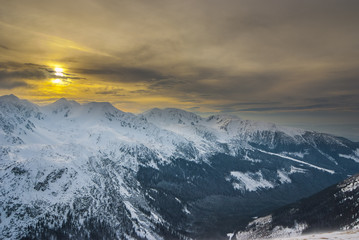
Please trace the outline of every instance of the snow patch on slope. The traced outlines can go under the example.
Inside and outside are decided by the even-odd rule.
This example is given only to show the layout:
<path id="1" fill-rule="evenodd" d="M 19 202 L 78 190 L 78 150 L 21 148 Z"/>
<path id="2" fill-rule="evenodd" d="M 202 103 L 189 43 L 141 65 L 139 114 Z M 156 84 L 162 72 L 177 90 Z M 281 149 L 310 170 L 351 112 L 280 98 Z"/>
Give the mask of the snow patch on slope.
<path id="1" fill-rule="evenodd" d="M 259 151 L 267 154 L 276 156 L 294 161 L 313 168 L 330 173 L 330 174 L 334 174 L 335 172 L 335 171 L 324 168 L 319 167 L 315 165 L 290 157 L 275 153 L 269 152 L 259 149 L 256 149 Z"/>
<path id="2" fill-rule="evenodd" d="M 306 151 L 307 152 L 283 152 L 280 154 L 288 156 L 297 157 L 303 159 L 305 156 L 306 155 L 310 154 Z"/>
<path id="3" fill-rule="evenodd" d="M 287 183 L 291 183 L 291 180 L 289 176 L 288 177 L 288 173 L 282 170 L 277 170 L 277 173 L 279 180 L 282 184 Z"/>
<path id="4" fill-rule="evenodd" d="M 232 184 L 234 188 L 238 190 L 243 189 L 247 190 L 248 191 L 255 191 L 260 188 L 273 188 L 274 184 L 263 178 L 262 172 L 260 171 L 254 173 L 250 172 L 244 173 L 237 171 L 233 171 L 229 173 L 236 181 Z"/>
<path id="5" fill-rule="evenodd" d="M 309 170 L 300 168 L 292 166 L 291 166 L 289 174 L 300 173 L 305 174 L 303 173 L 309 172 L 307 171 Z"/>
<path id="6" fill-rule="evenodd" d="M 341 157 L 349 159 L 354 160 L 354 161 L 359 163 L 359 149 L 356 149 L 353 153 L 352 155 L 340 154 L 338 155 Z"/>

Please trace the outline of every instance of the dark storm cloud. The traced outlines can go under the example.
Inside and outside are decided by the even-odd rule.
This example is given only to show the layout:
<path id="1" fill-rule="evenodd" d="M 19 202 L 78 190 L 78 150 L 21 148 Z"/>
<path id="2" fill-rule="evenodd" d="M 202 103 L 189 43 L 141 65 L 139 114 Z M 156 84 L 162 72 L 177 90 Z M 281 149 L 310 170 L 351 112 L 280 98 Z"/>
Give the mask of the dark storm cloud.
<path id="1" fill-rule="evenodd" d="M 2 77 L 0 72 L 0 89 L 13 89 L 19 87 L 25 87 L 29 85 L 26 82 L 22 81 L 15 80 L 11 80 L 3 78 Z"/>
<path id="2" fill-rule="evenodd" d="M 232 112 L 236 112 L 240 111 L 243 106 L 264 106 L 268 105 L 273 106 L 277 106 L 281 105 L 281 102 L 266 101 L 264 102 L 238 102 L 225 104 L 213 105 L 212 107 L 216 110 L 221 111 Z"/>
<path id="3" fill-rule="evenodd" d="M 28 63 L 14 62 L 8 61 L 10 62 L 0 62 L 0 68 L 3 69 L 13 70 L 20 69 L 29 69 L 27 68 L 36 69 L 43 69 L 47 66 L 43 65 L 40 65 L 32 63 Z"/>
<path id="4" fill-rule="evenodd" d="M 154 70 L 144 68 L 130 67 L 126 67 L 118 66 L 116 67 L 108 68 L 106 67 L 98 69 L 75 69 L 75 71 L 81 74 L 92 75 L 96 75 L 107 76 L 106 80 L 110 81 L 119 82 L 151 82 L 156 81 L 167 77 Z"/>
<path id="5" fill-rule="evenodd" d="M 200 109 L 200 107 L 192 107 L 187 109 L 190 111 L 195 111 Z"/>
<path id="6" fill-rule="evenodd" d="M 192 77 L 185 77 L 181 80 L 177 79 L 170 79 L 154 84 L 156 86 L 175 86 L 174 90 L 180 90 L 180 92 L 187 93 L 198 94 L 205 98 L 218 98 L 218 100 L 230 99 L 235 100 L 243 99 L 244 102 L 247 97 L 248 99 L 248 93 L 257 94 L 257 99 L 260 94 L 264 94 L 272 88 L 274 88 L 280 84 L 284 76 L 278 74 L 274 74 L 270 72 L 266 73 L 246 73 L 235 75 L 224 72 L 220 73 L 214 70 L 213 75 L 207 70 L 204 75 L 202 71 L 200 71 Z M 254 100 L 253 95 L 249 98 Z"/>
<path id="7" fill-rule="evenodd" d="M 359 100 L 357 95 L 338 95 L 330 97 L 331 98 L 325 97 L 314 97 L 304 98 L 299 102 L 305 102 L 309 104 L 309 105 L 290 106 L 286 106 L 286 102 L 278 103 L 280 102 L 269 102 L 267 103 L 265 102 L 257 104 L 262 106 L 269 105 L 271 106 L 269 107 L 239 108 L 238 111 L 256 112 L 277 111 L 287 111 L 320 110 L 320 111 L 327 110 L 334 110 L 359 111 Z M 235 109 L 235 105 L 229 105 L 228 109 L 229 108 Z M 252 105 L 244 103 L 243 105 Z M 222 107 L 226 108 L 225 106 Z"/>
<path id="8" fill-rule="evenodd" d="M 151 90 L 174 91 L 177 92 L 176 89 L 179 89 L 184 86 L 190 86 L 191 84 L 191 83 L 187 81 L 181 80 L 174 78 L 166 78 L 162 79 L 158 79 L 157 81 L 152 81 L 149 86 L 148 88 Z"/>
<path id="9" fill-rule="evenodd" d="M 46 75 L 43 71 L 34 69 L 28 69 L 24 70 L 16 70 L 14 71 L 0 70 L 0 78 L 3 79 L 46 79 Z"/>
<path id="10" fill-rule="evenodd" d="M 101 94 L 106 95 L 111 94 L 109 95 L 114 95 L 118 94 L 119 91 L 117 90 L 105 90 L 103 91 L 97 91 L 96 94 Z"/>
<path id="11" fill-rule="evenodd" d="M 124 89 L 114 89 L 112 90 L 106 90 L 94 92 L 97 94 L 102 95 L 110 95 L 118 97 L 123 97 L 128 95 L 124 94 L 125 90 L 124 92 Z"/>
<path id="12" fill-rule="evenodd" d="M 7 50 L 9 50 L 9 48 L 7 46 L 3 45 L 0 44 L 0 48 Z"/>
<path id="13" fill-rule="evenodd" d="M 46 79 L 47 77 L 46 71 L 44 71 L 43 66 L 29 63 L 22 64 L 24 63 L 8 62 L 2 62 L 0 65 L 0 89 L 13 89 L 19 87 L 31 87 L 25 81 L 29 79 L 35 80 L 39 79 L 40 80 Z"/>
<path id="14" fill-rule="evenodd" d="M 73 80 L 84 79 L 86 78 L 76 76 L 76 75 L 64 72 L 63 71 L 63 76 L 58 76 L 54 70 L 48 66 L 31 63 L 9 62 L 0 62 L 0 80 L 2 83 L 0 86 L 4 86 L 5 89 L 9 89 L 21 86 L 31 86 L 25 82 L 28 80 L 47 80 L 52 78 L 63 79 L 64 81 Z"/>
<path id="15" fill-rule="evenodd" d="M 198 99 L 194 99 L 190 97 L 185 98 L 187 97 L 184 98 L 178 101 L 185 103 L 197 103 L 197 104 L 202 102 Z"/>
<path id="16" fill-rule="evenodd" d="M 328 104 L 316 104 L 318 105 L 301 106 L 283 107 L 270 107 L 254 108 L 240 109 L 240 111 L 252 111 L 256 112 L 269 111 L 287 111 L 306 110 L 312 110 L 314 109 L 327 108 L 332 106 Z"/>
<path id="17" fill-rule="evenodd" d="M 138 94 L 149 94 L 154 93 L 152 91 L 145 89 L 147 90 L 143 89 L 139 89 L 141 90 L 128 91 L 131 93 Z"/>
<path id="18" fill-rule="evenodd" d="M 309 110 L 307 111 L 317 110 L 321 111 L 328 110 L 341 111 L 339 110 L 352 111 L 359 111 L 359 102 L 358 95 L 350 94 L 352 95 L 336 95 L 329 98 L 327 97 L 311 97 L 300 99 L 300 103 L 307 103 L 307 105 L 297 105 L 298 103 L 295 98 L 289 99 L 287 101 L 279 102 L 271 102 L 255 103 L 255 105 L 261 105 L 262 107 L 236 108 L 240 104 L 236 105 L 230 105 L 226 108 L 232 109 L 244 112 L 251 112 L 284 111 L 302 111 Z M 250 103 L 241 103 L 241 105 L 249 106 L 253 104 Z M 290 106 L 291 102 L 292 104 L 297 106 Z M 268 107 L 265 105 L 271 105 Z M 227 106 L 222 106 L 225 108 Z"/>
<path id="19" fill-rule="evenodd" d="M 332 96 L 331 98 L 323 97 L 312 97 L 302 100 L 304 101 L 319 104 L 332 104 L 333 107 L 340 107 L 345 109 L 349 109 L 353 107 L 359 107 L 359 100 L 358 95 L 354 94 L 347 94 L 345 95 L 340 95 Z"/>
<path id="20" fill-rule="evenodd" d="M 169 73 L 167 69 L 155 68 L 125 67 L 119 65 L 111 67 L 98 67 L 95 69 L 73 69 L 76 73 L 95 76 L 98 75 L 105 81 L 121 83 L 143 83 L 147 84 L 149 92 L 167 92 L 172 95 L 184 96 L 189 93 L 204 97 L 234 97 L 252 92 L 263 92 L 280 84 L 287 72 L 282 73 L 274 72 L 252 72 L 236 74 L 229 73 L 224 70 L 216 68 L 212 69 L 194 65 L 187 67 L 181 74 Z"/>
<path id="21" fill-rule="evenodd" d="M 342 91 L 359 93 L 359 69 L 346 69 L 344 70 L 331 72 L 327 73 L 325 77 L 324 77 L 318 81 L 313 83 L 308 87 L 312 87 L 313 90 L 316 89 L 327 93 L 331 91 L 337 92 Z"/>

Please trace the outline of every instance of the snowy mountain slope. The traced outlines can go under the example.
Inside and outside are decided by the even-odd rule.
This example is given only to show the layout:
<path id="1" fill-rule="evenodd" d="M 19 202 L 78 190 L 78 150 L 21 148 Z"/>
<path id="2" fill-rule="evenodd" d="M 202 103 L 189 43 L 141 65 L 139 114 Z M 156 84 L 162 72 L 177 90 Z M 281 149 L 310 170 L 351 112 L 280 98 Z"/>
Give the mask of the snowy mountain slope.
<path id="1" fill-rule="evenodd" d="M 202 146 L 207 146 L 211 149 L 217 145 L 218 150 L 229 151 L 230 154 L 235 155 L 236 148 L 238 142 L 245 143 L 249 141 L 256 141 L 263 142 L 261 138 L 272 138 L 269 140 L 273 140 L 274 136 L 271 134 L 277 131 L 285 134 L 290 141 L 299 141 L 302 131 L 298 129 L 279 127 L 273 124 L 254 122 L 246 120 L 242 120 L 236 116 L 224 115 L 211 116 L 205 119 L 192 113 L 177 109 L 170 108 L 168 109 L 153 109 L 142 114 L 149 122 L 150 122 L 160 127 L 174 132 L 187 138 L 187 139 L 199 144 L 199 149 Z M 224 149 L 220 147 L 221 143 L 230 145 L 230 149 Z M 209 150 L 204 148 L 203 151 Z"/>
<path id="2" fill-rule="evenodd" d="M 1 107 L 0 116 L 0 144 L 12 143 L 14 144 L 19 143 L 23 143 L 21 138 L 18 136 L 22 136 L 34 131 L 34 124 L 32 121 L 35 119 L 41 119 L 42 115 L 38 107 L 35 105 L 25 100 L 19 100 L 16 96 L 12 95 L 9 95 L 0 97 L 0 109 Z"/>
<path id="3" fill-rule="evenodd" d="M 178 109 L 153 109 L 140 115 L 147 119 L 150 122 L 161 128 L 174 132 L 199 145 L 198 148 L 202 146 L 217 146 L 217 150 L 228 153 L 232 155 L 236 155 L 238 150 L 238 145 L 241 148 L 245 147 L 250 149 L 254 146 L 260 146 L 278 153 L 285 152 L 282 148 L 289 150 L 289 154 L 300 155 L 305 158 L 309 154 L 308 150 L 314 150 L 323 157 L 336 163 L 335 158 L 339 156 L 332 157 L 327 148 L 334 147 L 343 151 L 355 154 L 352 150 L 357 144 L 351 142 L 331 135 L 325 134 L 293 128 L 279 126 L 270 123 L 256 122 L 248 120 L 243 120 L 235 116 L 221 115 L 214 115 L 207 118 L 202 118 L 194 114 Z M 204 149 L 205 151 L 212 150 L 211 149 Z"/>
<path id="4" fill-rule="evenodd" d="M 185 148 L 188 143 L 169 132 L 161 130 L 132 114 L 123 113 L 107 103 L 90 103 L 83 106 L 63 99 L 42 109 L 41 118 L 33 114 L 38 107 L 31 108 L 27 111 L 13 111 L 13 119 L 19 119 L 18 129 L 14 128 L 11 134 L 20 141 L 15 143 L 8 140 L 7 135 L 2 139 L 4 143 L 1 146 L 1 203 L 2 207 L 0 231 L 4 237 L 18 239 L 26 228 L 34 231 L 31 227 L 45 221 L 44 226 L 37 226 L 37 232 L 45 235 L 48 228 L 64 228 L 66 222 L 76 222 L 81 226 L 99 224 L 107 229 L 117 229 L 108 233 L 111 240 L 115 236 L 120 239 L 132 236 L 144 236 L 150 239 L 160 239 L 161 237 L 153 231 L 146 229 L 152 229 L 163 220 L 153 212 L 148 216 L 136 209 L 140 206 L 146 213 L 150 211 L 140 190 L 134 174 L 140 164 L 155 167 L 158 162 L 168 161 L 169 155 L 178 148 Z M 14 98 L 3 103 L 8 110 L 18 106 L 24 101 Z M 76 236 L 83 234 L 91 235 L 93 232 L 82 233 L 76 229 L 76 224 L 65 230 Z M 24 120 L 31 121 L 32 128 L 21 131 Z M 131 230 L 125 230 L 122 226 L 126 227 Z"/>
<path id="5" fill-rule="evenodd" d="M 249 223 L 245 230 L 241 231 L 236 234 L 235 238 L 239 240 L 244 239 L 260 239 L 278 237 L 289 237 L 298 236 L 302 234 L 353 229 L 359 229 L 359 175 L 355 175 L 338 184 L 334 185 L 308 198 L 303 199 L 298 202 L 274 211 L 271 215 L 259 218 Z"/>
<path id="6" fill-rule="evenodd" d="M 18 239 L 24 237 L 45 239 L 55 236 L 59 238 L 96 239 L 100 234 L 105 239 L 129 239 L 145 237 L 149 239 L 176 239 L 189 237 L 202 238 L 220 238 L 240 224 L 245 224 L 250 218 L 314 193 L 359 171 L 359 164 L 348 156 L 356 156 L 359 145 L 348 140 L 329 135 L 243 120 L 232 116 L 214 116 L 206 118 L 178 109 L 152 110 L 140 115 L 122 112 L 108 103 L 95 103 L 81 104 L 63 99 L 42 108 L 10 94 L 0 98 L 0 238 Z"/>

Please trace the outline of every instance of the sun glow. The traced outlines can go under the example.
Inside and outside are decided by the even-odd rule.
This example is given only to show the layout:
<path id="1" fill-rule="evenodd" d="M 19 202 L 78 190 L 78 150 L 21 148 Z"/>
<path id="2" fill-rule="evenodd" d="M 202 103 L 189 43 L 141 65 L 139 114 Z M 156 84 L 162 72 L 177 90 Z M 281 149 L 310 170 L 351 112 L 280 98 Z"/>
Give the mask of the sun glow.
<path id="1" fill-rule="evenodd" d="M 64 71 L 63 68 L 61 68 L 57 67 L 53 69 L 55 70 L 55 75 L 58 76 L 63 77 L 64 76 L 63 71 Z"/>
<path id="2" fill-rule="evenodd" d="M 61 72 L 59 73 L 63 72 L 63 68 L 56 67 L 55 69 L 54 67 L 55 72 Z"/>
<path id="3" fill-rule="evenodd" d="M 61 85 L 65 83 L 60 79 L 54 79 L 53 78 L 52 83 L 57 84 L 61 84 Z"/>
<path id="4" fill-rule="evenodd" d="M 66 78 L 64 73 L 64 69 L 60 67 L 57 66 L 53 68 L 55 73 L 54 74 L 56 77 L 51 80 L 52 83 L 56 85 L 67 85 L 68 83 L 67 79 Z"/>
<path id="5" fill-rule="evenodd" d="M 61 77 L 65 75 L 61 72 L 56 72 L 55 75 L 57 76 L 61 76 Z"/>

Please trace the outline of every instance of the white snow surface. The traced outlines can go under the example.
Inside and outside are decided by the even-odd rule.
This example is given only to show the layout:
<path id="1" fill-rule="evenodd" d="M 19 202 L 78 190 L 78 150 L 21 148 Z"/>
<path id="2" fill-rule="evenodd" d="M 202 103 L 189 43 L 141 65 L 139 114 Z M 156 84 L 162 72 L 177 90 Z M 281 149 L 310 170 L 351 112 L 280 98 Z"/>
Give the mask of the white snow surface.
<path id="1" fill-rule="evenodd" d="M 208 149 L 214 149 L 217 151 L 224 151 L 223 147 L 220 143 L 228 144 L 230 153 L 234 156 L 239 144 L 244 145 L 247 141 L 255 141 L 262 137 L 261 133 L 265 131 L 273 133 L 276 132 L 281 132 L 291 140 L 289 141 L 299 142 L 304 140 L 300 137 L 305 131 L 300 129 L 284 127 L 269 123 L 251 121 L 247 120 L 243 120 L 236 116 L 230 115 L 214 115 L 207 118 L 203 118 L 193 113 L 187 112 L 183 110 L 170 108 L 162 109 L 155 108 L 140 115 L 147 119 L 150 122 L 161 128 L 175 133 L 182 136 L 193 143 L 199 151 L 202 154 L 208 153 Z"/>
<path id="2" fill-rule="evenodd" d="M 254 173 L 250 172 L 242 173 L 243 172 L 233 171 L 229 174 L 233 177 L 238 181 L 232 184 L 235 189 L 244 189 L 248 191 L 255 191 L 260 188 L 273 188 L 275 185 L 267 180 L 263 178 L 262 172 L 260 171 Z"/>
<path id="3" fill-rule="evenodd" d="M 282 184 L 287 183 L 291 183 L 291 180 L 288 173 L 286 171 L 282 170 L 277 170 L 277 175 L 278 173 L 279 180 Z"/>
<path id="4" fill-rule="evenodd" d="M 300 168 L 292 166 L 291 167 L 289 174 L 298 173 L 305 173 L 309 170 Z"/>
<path id="5" fill-rule="evenodd" d="M 323 233 L 309 234 L 300 236 L 288 237 L 282 238 L 284 237 L 276 238 L 272 238 L 272 240 L 324 240 L 322 239 L 329 240 L 358 240 L 359 238 L 359 230 L 349 230 L 347 231 L 340 231 Z"/>
<path id="6" fill-rule="evenodd" d="M 341 191 L 344 192 L 349 192 L 358 191 L 359 185 L 359 178 L 355 178 L 352 182 L 348 183 L 344 183 L 341 185 L 339 185 Z"/>
<path id="7" fill-rule="evenodd" d="M 240 231 L 236 233 L 235 238 L 237 240 L 246 240 L 250 239 L 252 240 L 257 239 L 259 240 L 261 238 L 253 237 L 254 236 L 262 235 L 259 229 L 263 226 L 267 225 L 272 222 L 272 215 L 267 216 L 256 219 L 250 223 L 248 224 L 252 227 L 255 226 L 255 228 L 251 228 L 251 230 L 242 232 Z M 292 228 L 285 227 L 281 226 L 277 226 L 271 231 L 271 235 L 266 237 L 265 239 L 271 239 L 281 237 L 289 237 L 296 236 L 300 235 L 303 231 L 303 230 L 307 228 L 307 224 L 305 223 L 295 223 L 294 227 Z"/>
<path id="8" fill-rule="evenodd" d="M 11 206 L 28 206 L 33 208 L 40 207 L 49 211 L 56 205 L 72 205 L 75 196 L 101 190 L 107 184 L 98 171 L 108 172 L 128 211 L 133 218 L 139 235 L 151 239 L 161 239 L 151 231 L 143 230 L 153 228 L 151 221 L 162 221 L 157 212 L 153 211 L 150 221 L 137 210 L 140 201 L 145 201 L 141 195 L 136 180 L 130 183 L 124 179 L 130 175 L 134 175 L 141 165 L 157 169 L 159 164 L 169 163 L 172 158 L 184 158 L 190 161 L 203 161 L 212 154 L 221 153 L 236 155 L 239 149 L 254 149 L 247 142 L 258 142 L 268 134 L 272 137 L 276 131 L 285 136 L 286 141 L 302 143 L 304 131 L 299 129 L 282 127 L 272 124 L 243 120 L 235 116 L 219 115 L 203 118 L 192 113 L 177 109 L 154 109 L 139 115 L 123 112 L 106 102 L 100 103 L 96 102 L 84 104 L 61 99 L 47 106 L 40 107 L 28 101 L 20 99 L 13 95 L 0 97 L 0 202 L 4 208 Z M 275 184 L 265 179 L 260 171 L 252 173 L 248 172 L 233 171 L 229 174 L 233 179 L 235 188 L 254 191 L 260 188 L 273 188 Z M 36 217 L 26 217 L 20 218 L 14 214 L 0 214 L 0 234 L 14 240 L 17 231 L 36 222 Z M 332 171 L 283 155 L 258 150 L 265 153 L 278 156 L 313 168 L 332 173 Z M 288 174 L 283 171 L 277 172 L 281 183 L 287 183 L 291 180 L 288 175 L 292 173 L 292 169 Z M 116 162 L 116 169 L 109 168 L 104 162 L 108 158 Z M 306 170 L 293 167 L 293 172 L 302 173 Z M 97 201 L 95 206 L 100 207 L 106 199 Z M 191 214 L 185 206 L 183 212 Z M 248 158 L 249 161 L 262 161 Z"/>
<path id="9" fill-rule="evenodd" d="M 283 158 L 288 159 L 292 161 L 300 163 L 304 165 L 306 165 L 312 168 L 313 168 L 330 173 L 330 174 L 334 174 L 335 172 L 335 171 L 320 167 L 317 166 L 306 162 L 283 155 L 275 153 L 269 152 L 259 149 L 258 150 L 258 151 L 271 155 L 277 156 Z"/>
<path id="10" fill-rule="evenodd" d="M 345 158 L 349 159 L 354 160 L 354 161 L 359 163 L 359 149 L 356 149 L 351 155 L 345 154 L 339 154 L 339 156 Z"/>
<path id="11" fill-rule="evenodd" d="M 283 152 L 280 154 L 288 156 L 289 154 L 289 156 L 293 156 L 296 157 L 301 158 L 303 159 L 305 155 L 308 155 L 308 152 Z"/>
<path id="12" fill-rule="evenodd" d="M 96 192 L 101 195 L 107 180 L 101 177 L 101 171 L 109 172 L 116 188 L 132 218 L 137 235 L 149 239 L 162 239 L 153 232 L 154 226 L 152 222 L 160 221 L 155 211 L 150 218 L 135 209 L 145 201 L 143 196 L 139 195 L 138 184 L 131 184 L 123 180 L 129 177 L 129 171 L 136 171 L 141 163 L 138 159 L 147 159 L 147 165 L 156 168 L 159 162 L 168 160 L 177 153 L 176 148 L 188 148 L 188 141 L 182 137 L 168 131 L 160 129 L 144 119 L 129 113 L 121 112 L 108 103 L 90 103 L 82 105 L 75 102 L 62 99 L 48 106 L 41 108 L 26 101 L 18 99 L 14 96 L 0 98 L 0 115 L 4 129 L 0 137 L 0 206 L 4 209 L 11 209 L 12 214 L 0 213 L 0 238 L 17 239 L 21 236 L 21 230 L 35 223 L 37 219 L 43 217 L 46 212 L 51 212 L 54 208 L 64 206 L 72 206 L 75 196 L 88 196 Z M 102 207 L 107 200 L 96 195 L 94 207 Z M 109 158 L 116 161 L 116 169 L 108 169 L 104 161 Z M 28 209 L 42 209 L 37 212 L 18 217 Z M 66 211 L 59 221 L 66 219 Z M 17 210 L 14 206 L 20 206 Z"/>

